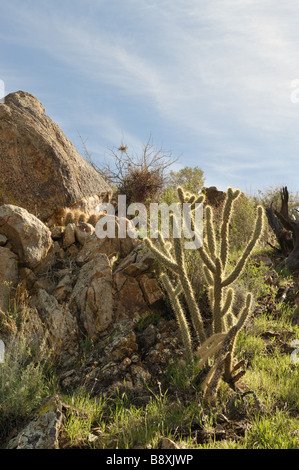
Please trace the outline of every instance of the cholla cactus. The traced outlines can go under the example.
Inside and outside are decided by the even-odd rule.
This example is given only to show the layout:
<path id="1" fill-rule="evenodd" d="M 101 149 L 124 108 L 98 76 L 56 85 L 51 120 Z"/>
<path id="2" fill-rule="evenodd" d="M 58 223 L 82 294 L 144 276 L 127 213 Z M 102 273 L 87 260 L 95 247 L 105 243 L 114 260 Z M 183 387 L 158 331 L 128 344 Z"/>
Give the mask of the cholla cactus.
<path id="1" fill-rule="evenodd" d="M 198 368 L 204 366 L 210 358 L 214 357 L 214 364 L 207 375 L 202 387 L 204 395 L 208 401 L 214 401 L 221 378 L 233 386 L 245 372 L 241 371 L 237 372 L 243 365 L 244 361 L 234 364 L 234 348 L 237 335 L 246 323 L 251 308 L 252 296 L 248 293 L 243 307 L 237 317 L 233 312 L 232 308 L 234 301 L 234 290 L 230 285 L 239 277 L 247 262 L 250 255 L 262 232 L 263 226 L 263 210 L 260 205 L 257 209 L 257 214 L 255 226 L 252 237 L 232 272 L 227 273 L 227 265 L 229 253 L 229 225 L 234 202 L 240 195 L 241 191 L 228 188 L 223 210 L 219 236 L 220 240 L 216 239 L 212 207 L 208 206 L 205 209 L 205 232 L 206 236 L 203 243 L 198 249 L 200 255 L 203 262 L 203 269 L 208 288 L 209 299 L 212 313 L 212 330 L 209 338 L 207 336 L 199 307 L 196 301 L 194 292 L 186 270 L 183 242 L 183 233 L 171 243 L 164 240 L 161 233 L 158 234 L 158 244 L 154 245 L 150 239 L 146 239 L 146 243 L 162 264 L 176 275 L 177 281 L 176 286 L 172 283 L 168 275 L 163 272 L 161 279 L 168 294 L 180 328 L 187 358 L 190 362 L 194 362 L 194 357 L 190 329 L 179 296 L 184 295 L 185 299 L 200 346 L 195 355 L 199 358 Z M 192 211 L 191 224 L 195 237 L 199 237 L 195 224 L 194 213 L 196 205 L 203 202 L 204 195 L 197 197 L 184 192 L 182 188 L 177 188 L 182 209 L 184 203 L 189 203 Z M 178 224 L 175 215 L 172 215 L 173 226 L 177 228 Z"/>
<path id="2" fill-rule="evenodd" d="M 99 219 L 99 215 L 97 214 L 94 214 L 90 215 L 90 216 L 87 221 L 88 223 L 95 227 Z"/>
<path id="3" fill-rule="evenodd" d="M 82 213 L 79 215 L 78 222 L 82 223 L 86 222 L 87 217 L 85 213 Z"/>
<path id="4" fill-rule="evenodd" d="M 74 222 L 74 217 L 72 212 L 68 212 L 66 215 L 64 223 L 65 227 L 66 226 L 69 224 Z"/>
<path id="5" fill-rule="evenodd" d="M 69 223 L 73 223 L 82 222 L 80 223 L 86 222 L 87 218 L 87 217 L 86 213 L 81 211 L 77 209 L 78 210 L 70 210 L 66 215 L 64 220 L 64 224 L 66 227 Z"/>

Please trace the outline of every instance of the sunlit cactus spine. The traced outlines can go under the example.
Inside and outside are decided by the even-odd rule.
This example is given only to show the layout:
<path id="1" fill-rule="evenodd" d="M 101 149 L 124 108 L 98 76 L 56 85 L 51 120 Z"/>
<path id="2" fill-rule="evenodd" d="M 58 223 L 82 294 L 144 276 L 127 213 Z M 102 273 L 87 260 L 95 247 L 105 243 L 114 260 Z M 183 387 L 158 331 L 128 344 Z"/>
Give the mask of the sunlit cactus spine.
<path id="1" fill-rule="evenodd" d="M 208 363 L 209 358 L 214 357 L 214 362 L 202 385 L 204 396 L 209 402 L 214 401 L 222 378 L 233 387 L 245 371 L 240 369 L 244 365 L 244 361 L 235 364 L 234 357 L 234 349 L 237 336 L 246 323 L 251 310 L 252 296 L 248 293 L 243 306 L 237 316 L 233 312 L 233 307 L 235 295 L 234 289 L 231 285 L 237 280 L 245 267 L 251 253 L 263 231 L 263 208 L 258 206 L 254 230 L 251 239 L 231 272 L 227 274 L 227 265 L 229 257 L 229 226 L 232 214 L 234 202 L 240 195 L 241 191 L 228 188 L 223 208 L 219 234 L 216 233 L 212 206 L 205 206 L 205 237 L 202 245 L 197 248 L 203 262 L 203 270 L 208 288 L 208 292 L 212 315 L 211 323 L 212 329 L 209 334 L 205 331 L 201 313 L 195 298 L 195 294 L 186 269 L 183 241 L 183 233 L 171 243 L 164 240 L 162 234 L 158 232 L 158 243 L 154 244 L 150 239 L 146 239 L 146 243 L 156 257 L 166 268 L 174 273 L 177 280 L 176 286 L 164 272 L 161 279 L 168 294 L 180 329 L 187 358 L 189 362 L 193 362 L 196 355 L 199 360 L 198 367 L 202 367 Z M 185 192 L 180 186 L 177 190 L 182 210 L 184 203 L 189 203 L 192 212 L 191 223 L 191 229 L 195 234 L 195 238 L 199 236 L 195 222 L 194 213 L 196 205 L 204 201 L 204 195 L 196 196 Z M 184 295 L 194 329 L 197 334 L 200 346 L 194 355 L 191 337 L 190 328 L 180 300 L 180 295 Z M 171 220 L 173 227 L 177 227 L 178 221 L 173 213 Z"/>
<path id="2" fill-rule="evenodd" d="M 65 226 L 67 226 L 69 224 L 74 222 L 74 217 L 72 212 L 68 212 L 66 215 L 65 220 Z"/>
<path id="3" fill-rule="evenodd" d="M 90 224 L 95 227 L 98 221 L 99 217 L 99 215 L 97 214 L 93 214 L 91 215 L 90 215 L 87 221 Z"/>
<path id="4" fill-rule="evenodd" d="M 83 223 L 85 223 L 87 218 L 86 214 L 84 213 L 82 213 L 79 215 L 78 222 Z"/>

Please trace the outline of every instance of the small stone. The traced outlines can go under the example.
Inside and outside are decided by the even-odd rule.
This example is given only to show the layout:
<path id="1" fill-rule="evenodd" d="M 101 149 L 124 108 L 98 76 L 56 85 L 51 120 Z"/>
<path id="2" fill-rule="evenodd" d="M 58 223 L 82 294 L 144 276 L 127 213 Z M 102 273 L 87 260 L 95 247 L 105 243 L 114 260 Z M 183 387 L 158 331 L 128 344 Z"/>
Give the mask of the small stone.
<path id="1" fill-rule="evenodd" d="M 154 345 L 156 340 L 156 329 L 151 323 L 144 331 L 142 335 L 141 336 L 142 345 L 147 349 Z"/>
<path id="2" fill-rule="evenodd" d="M 132 360 L 128 357 L 127 357 L 123 360 L 122 365 L 122 367 L 125 369 L 126 368 L 131 364 Z"/>
<path id="3" fill-rule="evenodd" d="M 75 231 L 76 225 L 73 223 L 71 223 L 67 225 L 65 229 L 63 243 L 64 248 L 67 248 L 74 244 L 76 240 L 75 235 Z"/>
<path id="4" fill-rule="evenodd" d="M 88 441 L 91 443 L 95 442 L 98 438 L 98 436 L 94 434 L 90 433 L 88 435 Z"/>
<path id="5" fill-rule="evenodd" d="M 0 234 L 0 246 L 4 246 L 7 242 L 7 238 L 4 234 Z"/>
<path id="6" fill-rule="evenodd" d="M 75 229 L 75 236 L 78 242 L 82 245 L 84 245 L 87 240 L 92 236 L 95 230 L 93 226 L 91 224 L 87 223 L 80 222 L 76 224 Z"/>
<path id="7" fill-rule="evenodd" d="M 157 302 L 163 299 L 163 293 L 159 286 L 158 286 L 157 282 L 154 278 L 150 278 L 145 274 L 140 277 L 139 282 L 145 298 L 146 300 L 151 306 Z"/>
<path id="8" fill-rule="evenodd" d="M 69 245 L 68 252 L 71 256 L 77 256 L 77 255 L 79 251 L 79 250 L 76 245 L 71 245 L 70 247 Z"/>
<path id="9" fill-rule="evenodd" d="M 226 432 L 222 425 L 218 424 L 215 427 L 215 433 L 217 437 L 221 437 L 225 435 L 226 433 Z"/>
<path id="10" fill-rule="evenodd" d="M 65 228 L 61 226 L 54 226 L 50 228 L 51 234 L 52 239 L 55 240 L 61 239 L 63 236 Z"/>
<path id="11" fill-rule="evenodd" d="M 160 446 L 158 446 L 162 449 L 179 449 L 179 447 L 175 442 L 168 438 L 163 437 L 162 439 L 161 437 Z"/>

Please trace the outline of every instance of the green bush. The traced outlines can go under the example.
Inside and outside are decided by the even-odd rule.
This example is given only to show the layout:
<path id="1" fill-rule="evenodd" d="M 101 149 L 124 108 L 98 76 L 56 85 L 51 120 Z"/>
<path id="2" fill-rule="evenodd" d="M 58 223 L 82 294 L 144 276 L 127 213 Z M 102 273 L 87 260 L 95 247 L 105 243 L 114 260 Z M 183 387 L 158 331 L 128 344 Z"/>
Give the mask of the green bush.
<path id="1" fill-rule="evenodd" d="M 231 246 L 235 249 L 239 249 L 247 245 L 251 237 L 252 232 L 252 228 L 255 222 L 256 206 L 253 202 L 248 199 L 245 195 L 241 195 L 237 201 L 234 207 L 234 211 L 231 218 L 230 227 L 230 232 L 229 237 Z"/>
<path id="2" fill-rule="evenodd" d="M 179 186 L 183 188 L 184 190 L 193 194 L 199 194 L 202 189 L 204 185 L 204 180 L 203 171 L 198 167 L 189 167 L 187 166 L 176 172 L 174 171 L 170 171 L 170 176 L 162 195 L 162 202 L 165 202 L 170 205 L 174 202 L 178 202 L 177 190 L 175 189 Z"/>

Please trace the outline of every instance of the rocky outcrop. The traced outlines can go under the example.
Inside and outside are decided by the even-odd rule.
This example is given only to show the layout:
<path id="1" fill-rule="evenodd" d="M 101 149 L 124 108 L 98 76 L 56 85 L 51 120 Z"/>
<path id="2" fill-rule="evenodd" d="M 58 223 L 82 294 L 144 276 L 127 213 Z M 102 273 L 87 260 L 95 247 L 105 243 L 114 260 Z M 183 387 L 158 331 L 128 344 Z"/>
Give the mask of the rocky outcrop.
<path id="1" fill-rule="evenodd" d="M 143 393 L 147 388 L 147 383 L 157 376 L 162 378 L 168 360 L 177 348 L 177 342 L 169 332 L 173 328 L 177 331 L 177 323 L 161 322 L 157 327 L 151 324 L 141 330 L 139 325 L 143 325 L 143 318 L 156 314 L 162 307 L 163 293 L 157 281 L 158 268 L 152 255 L 141 241 L 132 237 L 99 239 L 92 224 L 79 222 L 71 223 L 64 227 L 48 227 L 25 209 L 10 205 L 2 205 L 0 209 L 0 232 L 3 246 L 0 246 L 0 309 L 1 320 L 10 317 L 10 298 L 15 289 L 23 293 L 24 305 L 19 296 L 14 306 L 16 317 L 26 318 L 26 337 L 33 348 L 48 347 L 62 390 L 84 386 L 89 393 L 112 394 L 124 386 L 129 390 Z M 59 448 L 59 436 L 61 432 L 61 405 L 53 397 L 37 413 L 34 419 L 30 422 L 8 442 L 8 449 L 42 448 L 46 449 Z M 82 350 L 85 340 L 97 346 L 92 350 L 97 354 L 82 365 Z M 4 329 L 0 327 L 0 331 L 3 336 L 7 352 L 12 346 L 9 325 Z"/>
<path id="2" fill-rule="evenodd" d="M 109 185 L 103 179 L 83 158 L 64 134 L 57 124 L 52 121 L 45 113 L 43 105 L 32 94 L 21 91 L 5 96 L 5 102 L 0 105 L 0 157 L 1 163 L 0 186 L 0 204 L 11 204 L 24 208 L 44 221 L 55 216 L 56 212 L 65 207 L 77 208 L 88 213 L 93 211 L 100 201 L 110 199 L 112 195 L 112 191 Z"/>
<path id="3" fill-rule="evenodd" d="M 121 320 L 138 318 L 162 300 L 163 294 L 156 280 L 154 258 L 141 241 L 128 235 L 124 238 L 98 238 L 92 225 L 79 222 L 69 224 L 65 227 L 52 227 L 51 230 L 41 221 L 25 209 L 10 205 L 2 205 L 0 209 L 0 233 L 5 246 L 0 247 L 0 308 L 7 310 L 9 306 L 10 289 L 22 280 L 30 295 L 30 307 L 36 308 L 45 328 L 49 331 L 52 342 L 60 353 L 63 363 L 68 357 L 77 354 L 79 331 L 81 328 L 92 341 L 101 333 Z M 118 221 L 116 216 L 113 221 L 117 227 Z M 129 221 L 125 220 L 126 226 L 129 227 Z"/>

